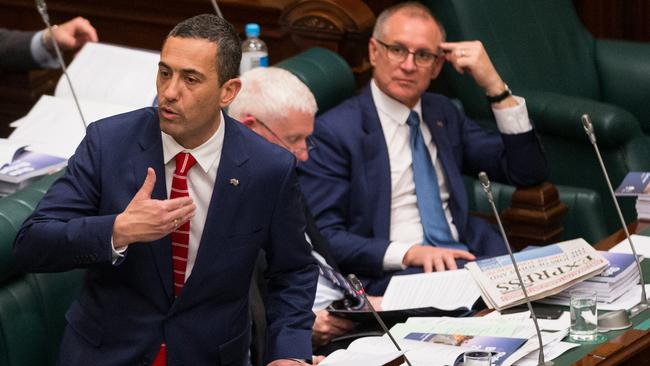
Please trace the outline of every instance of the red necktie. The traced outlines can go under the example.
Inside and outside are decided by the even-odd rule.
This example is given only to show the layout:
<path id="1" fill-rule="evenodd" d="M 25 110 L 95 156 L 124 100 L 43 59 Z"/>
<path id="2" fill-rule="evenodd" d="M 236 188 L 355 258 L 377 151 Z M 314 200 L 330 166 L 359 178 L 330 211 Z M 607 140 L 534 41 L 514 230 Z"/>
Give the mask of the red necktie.
<path id="1" fill-rule="evenodd" d="M 189 246 L 190 221 L 187 221 L 175 229 L 171 234 L 173 267 L 174 291 L 175 296 L 179 295 L 184 285 Z M 196 159 L 190 154 L 181 152 L 175 156 L 176 166 L 172 181 L 170 199 L 189 196 L 188 187 L 187 174 L 190 168 L 196 163 Z M 158 354 L 152 364 L 152 366 L 166 366 L 166 345 L 163 343 Z"/>

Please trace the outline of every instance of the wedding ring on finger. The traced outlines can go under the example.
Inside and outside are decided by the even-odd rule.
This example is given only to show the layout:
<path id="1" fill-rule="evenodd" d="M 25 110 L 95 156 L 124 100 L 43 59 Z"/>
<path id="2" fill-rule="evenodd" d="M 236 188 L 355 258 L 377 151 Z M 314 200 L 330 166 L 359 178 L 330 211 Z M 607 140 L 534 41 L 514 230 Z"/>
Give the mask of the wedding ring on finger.
<path id="1" fill-rule="evenodd" d="M 174 218 L 173 221 L 173 226 L 176 227 L 177 227 L 179 223 L 179 219 L 178 218 Z"/>
<path id="2" fill-rule="evenodd" d="M 462 49 L 460 51 L 459 57 L 465 57 L 465 51 L 466 50 Z"/>

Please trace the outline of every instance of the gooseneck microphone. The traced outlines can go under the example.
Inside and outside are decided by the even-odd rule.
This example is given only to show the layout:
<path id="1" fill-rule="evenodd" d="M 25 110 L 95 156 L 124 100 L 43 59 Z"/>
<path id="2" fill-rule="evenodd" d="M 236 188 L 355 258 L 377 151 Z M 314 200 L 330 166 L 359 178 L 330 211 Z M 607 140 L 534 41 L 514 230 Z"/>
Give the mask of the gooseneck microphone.
<path id="1" fill-rule="evenodd" d="M 636 265 L 639 272 L 641 285 L 641 302 L 630 310 L 630 315 L 634 316 L 648 308 L 650 304 L 648 302 L 645 289 L 645 283 L 641 266 L 636 251 L 616 197 L 598 147 L 592 123 L 588 114 L 584 114 L 580 117 L 585 131 L 588 136 L 590 141 L 594 147 L 596 154 L 598 160 L 605 179 L 622 226 L 636 262 Z"/>
<path id="2" fill-rule="evenodd" d="M 42 19 L 46 26 L 50 36 L 50 40 L 56 54 L 58 62 L 62 69 L 64 75 L 70 88 L 71 92 L 83 124 L 84 130 L 87 128 L 87 124 L 82 112 L 81 108 L 70 78 L 67 72 L 67 68 L 63 59 L 61 51 L 58 44 L 55 39 L 54 34 L 54 27 L 51 26 L 45 0 L 36 0 L 36 7 Z"/>
<path id="3" fill-rule="evenodd" d="M 365 290 L 360 280 L 353 274 L 349 274 L 347 277 L 348 281 L 357 295 L 362 296 L 364 300 L 369 307 L 371 311 L 375 318 L 382 328 L 388 335 L 390 339 L 397 349 L 398 351 L 402 351 L 402 350 L 379 315 L 376 311 L 366 295 Z M 403 356 L 406 363 L 410 366 L 412 365 L 405 354 Z"/>
<path id="4" fill-rule="evenodd" d="M 489 178 L 485 172 L 480 172 L 478 176 L 480 182 L 490 204 L 497 222 L 501 234 L 504 241 L 521 287 L 529 310 L 534 323 L 539 344 L 539 349 L 538 366 L 549 366 L 554 365 L 552 361 L 545 362 L 544 357 L 542 336 L 534 310 L 526 289 L 513 253 L 494 202 Z"/>
<path id="5" fill-rule="evenodd" d="M 225 19 L 223 16 L 217 3 L 216 0 L 211 0 L 213 6 L 217 15 L 222 18 Z"/>

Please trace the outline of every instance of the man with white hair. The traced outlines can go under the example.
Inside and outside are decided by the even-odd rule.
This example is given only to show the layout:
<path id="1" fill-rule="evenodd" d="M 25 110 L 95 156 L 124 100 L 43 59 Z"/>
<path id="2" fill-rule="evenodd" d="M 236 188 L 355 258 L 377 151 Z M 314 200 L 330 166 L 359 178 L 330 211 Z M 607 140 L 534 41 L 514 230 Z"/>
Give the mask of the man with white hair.
<path id="1" fill-rule="evenodd" d="M 310 152 L 315 146 L 310 138 L 314 125 L 314 118 L 317 108 L 315 98 L 309 89 L 296 76 L 281 68 L 270 67 L 252 69 L 241 76 L 242 88 L 229 108 L 229 114 L 269 141 L 287 149 L 301 162 L 307 161 Z M 316 315 L 312 336 L 313 345 L 317 347 L 327 344 L 334 338 L 350 331 L 355 326 L 351 321 L 331 315 L 324 309 L 335 301 L 342 301 L 345 306 L 351 308 L 361 308 L 365 305 L 347 285 L 329 251 L 329 244 L 321 235 L 315 225 L 313 218 L 304 199 L 303 207 L 306 218 L 306 237 L 313 247 L 312 254 L 318 261 L 320 273 L 313 310 Z M 381 297 L 374 297 L 370 299 L 375 307 L 379 307 Z"/>

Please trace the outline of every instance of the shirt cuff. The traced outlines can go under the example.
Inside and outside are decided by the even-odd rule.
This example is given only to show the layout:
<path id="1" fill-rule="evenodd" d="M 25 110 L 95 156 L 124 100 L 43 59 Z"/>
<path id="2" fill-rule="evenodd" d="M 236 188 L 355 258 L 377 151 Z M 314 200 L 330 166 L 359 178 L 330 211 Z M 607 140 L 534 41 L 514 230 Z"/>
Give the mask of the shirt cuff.
<path id="1" fill-rule="evenodd" d="M 518 103 L 518 105 L 513 107 L 498 109 L 492 108 L 499 131 L 504 134 L 520 134 L 532 130 L 532 125 L 529 118 L 525 101 L 523 97 L 513 96 Z"/>
<path id="2" fill-rule="evenodd" d="M 129 246 L 125 246 L 118 249 L 115 248 L 113 242 L 113 238 L 111 235 L 111 239 L 112 259 L 112 265 L 115 265 L 120 259 L 124 258 L 124 254 Z"/>
<path id="3" fill-rule="evenodd" d="M 44 68 L 48 68 L 55 69 L 60 67 L 56 57 L 52 54 L 49 51 L 44 43 L 43 36 L 44 31 L 42 30 L 36 33 L 35 33 L 31 40 L 30 45 L 30 49 L 32 56 L 38 65 Z"/>
<path id="4" fill-rule="evenodd" d="M 393 241 L 389 244 L 383 259 L 383 266 L 384 270 L 403 270 L 408 267 L 403 264 L 403 260 L 406 253 L 411 247 L 419 244 L 415 243 L 409 243 Z"/>

